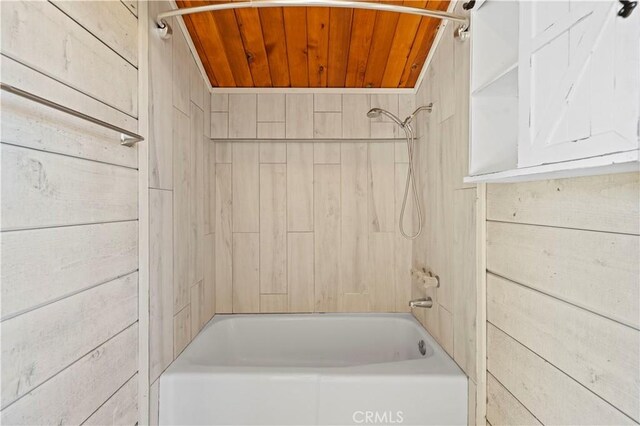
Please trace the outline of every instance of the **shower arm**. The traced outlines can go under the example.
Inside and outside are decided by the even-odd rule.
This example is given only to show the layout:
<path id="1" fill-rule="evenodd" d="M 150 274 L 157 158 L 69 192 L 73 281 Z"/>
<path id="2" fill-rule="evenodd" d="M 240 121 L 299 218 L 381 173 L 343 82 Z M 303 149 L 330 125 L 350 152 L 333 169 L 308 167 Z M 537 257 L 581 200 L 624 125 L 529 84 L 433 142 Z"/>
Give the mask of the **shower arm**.
<path id="1" fill-rule="evenodd" d="M 433 103 L 428 103 L 430 104 L 424 105 L 419 107 L 415 110 L 407 117 L 405 119 L 402 123 L 401 126 L 406 126 L 411 123 L 417 114 L 422 111 L 426 111 L 431 112 L 433 107 Z"/>
<path id="2" fill-rule="evenodd" d="M 389 4 L 346 0 L 250 0 L 246 1 L 210 4 L 203 6 L 176 9 L 158 14 L 156 20 L 157 27 L 162 38 L 170 38 L 172 30 L 168 23 L 167 18 L 214 11 L 250 8 L 287 7 L 303 7 L 308 6 L 345 8 L 374 10 L 409 14 L 435 18 L 443 20 L 456 22 L 460 24 L 455 31 L 456 37 L 461 40 L 468 39 L 469 18 L 462 15 L 441 11 Z"/>

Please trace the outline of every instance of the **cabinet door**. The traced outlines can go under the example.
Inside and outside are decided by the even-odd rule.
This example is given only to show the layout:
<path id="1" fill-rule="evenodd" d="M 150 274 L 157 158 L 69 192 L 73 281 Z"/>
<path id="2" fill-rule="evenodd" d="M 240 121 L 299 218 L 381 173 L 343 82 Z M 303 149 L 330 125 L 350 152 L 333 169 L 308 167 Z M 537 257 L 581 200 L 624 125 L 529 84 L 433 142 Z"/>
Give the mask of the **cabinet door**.
<path id="1" fill-rule="evenodd" d="M 640 14 L 637 10 L 627 19 L 616 16 L 620 5 L 617 1 L 559 1 L 520 2 L 519 79 L 519 130 L 518 167 L 533 166 L 638 149 L 640 86 Z"/>

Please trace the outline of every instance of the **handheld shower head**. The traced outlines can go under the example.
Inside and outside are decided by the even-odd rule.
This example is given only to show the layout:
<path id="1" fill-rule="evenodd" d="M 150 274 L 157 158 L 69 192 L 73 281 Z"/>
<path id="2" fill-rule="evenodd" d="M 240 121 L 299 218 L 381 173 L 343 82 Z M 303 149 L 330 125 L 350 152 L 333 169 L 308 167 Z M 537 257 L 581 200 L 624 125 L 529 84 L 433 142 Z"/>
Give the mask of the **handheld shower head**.
<path id="1" fill-rule="evenodd" d="M 367 112 L 367 117 L 370 118 L 376 118 L 380 116 L 382 110 L 379 108 L 373 108 Z"/>
<path id="2" fill-rule="evenodd" d="M 404 127 L 403 123 L 400 119 L 390 112 L 380 108 L 371 108 L 367 113 L 367 117 L 371 119 L 377 118 L 383 115 L 389 118 L 394 122 L 399 125 L 399 126 Z"/>

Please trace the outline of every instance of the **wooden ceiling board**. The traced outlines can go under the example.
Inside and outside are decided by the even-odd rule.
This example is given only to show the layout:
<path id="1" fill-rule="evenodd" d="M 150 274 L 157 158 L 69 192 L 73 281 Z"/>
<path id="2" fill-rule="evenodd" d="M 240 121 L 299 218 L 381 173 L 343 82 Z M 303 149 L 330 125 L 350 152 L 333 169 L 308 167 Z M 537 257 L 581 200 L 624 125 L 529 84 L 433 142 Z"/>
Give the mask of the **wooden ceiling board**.
<path id="1" fill-rule="evenodd" d="M 330 9 L 325 7 L 309 7 L 307 10 L 307 35 L 308 57 L 309 87 L 327 87 L 328 52 L 329 42 L 329 31 Z"/>
<path id="2" fill-rule="evenodd" d="M 320 7 L 288 7 L 284 8 L 241 9 L 199 13 L 184 16 L 185 23 L 213 87 L 288 87 L 309 88 L 313 87 L 352 88 L 411 88 L 415 86 L 432 45 L 440 23 L 439 19 L 381 11 Z M 381 0 L 385 3 L 437 10 L 446 10 L 450 0 Z M 176 0 L 180 8 L 227 2 L 220 0 Z"/>
<path id="3" fill-rule="evenodd" d="M 289 69 L 283 11 L 282 8 L 264 8 L 259 10 L 261 25 L 270 72 L 272 83 L 274 87 L 290 87 Z"/>
<path id="4" fill-rule="evenodd" d="M 272 87 L 272 82 L 265 44 L 260 17 L 257 9 L 236 9 L 235 13 L 244 48 L 252 77 L 253 84 L 258 87 Z"/>
<path id="5" fill-rule="evenodd" d="M 330 11 L 329 37 L 328 59 L 327 82 L 327 87 L 345 87 L 348 60 L 349 56 L 349 48 L 351 33 L 353 13 L 353 9 L 331 8 Z"/>
<path id="6" fill-rule="evenodd" d="M 421 19 L 421 17 L 416 15 L 402 14 L 399 19 L 397 27 L 388 56 L 381 84 L 382 87 L 398 87 L 401 79 L 404 68 L 415 40 Z M 424 8 L 427 1 L 409 1 L 404 1 L 404 5 L 409 7 Z"/>
<path id="7" fill-rule="evenodd" d="M 297 7 L 288 7 L 283 9 L 289 68 L 290 83 L 292 87 L 309 87 L 308 68 L 308 60 L 307 55 L 308 51 L 307 36 L 307 16 L 305 8 Z"/>

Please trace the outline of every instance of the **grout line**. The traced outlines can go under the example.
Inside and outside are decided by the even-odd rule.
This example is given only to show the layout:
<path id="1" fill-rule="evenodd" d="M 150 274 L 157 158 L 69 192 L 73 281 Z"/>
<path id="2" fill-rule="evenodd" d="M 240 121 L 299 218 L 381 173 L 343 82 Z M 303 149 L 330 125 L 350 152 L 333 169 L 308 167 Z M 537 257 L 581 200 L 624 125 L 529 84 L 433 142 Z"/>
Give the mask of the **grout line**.
<path id="1" fill-rule="evenodd" d="M 134 218 L 132 219 L 123 219 L 110 221 L 94 222 L 79 223 L 59 225 L 53 225 L 34 227 L 25 227 L 19 228 L 3 229 L 0 233 L 12 232 L 29 231 L 33 231 L 50 229 L 59 228 L 65 228 L 79 226 L 87 226 L 109 224 L 121 223 L 132 222 L 138 222 L 138 218 Z"/>

